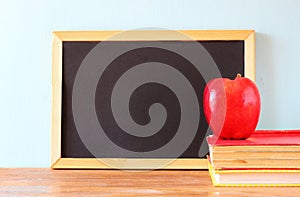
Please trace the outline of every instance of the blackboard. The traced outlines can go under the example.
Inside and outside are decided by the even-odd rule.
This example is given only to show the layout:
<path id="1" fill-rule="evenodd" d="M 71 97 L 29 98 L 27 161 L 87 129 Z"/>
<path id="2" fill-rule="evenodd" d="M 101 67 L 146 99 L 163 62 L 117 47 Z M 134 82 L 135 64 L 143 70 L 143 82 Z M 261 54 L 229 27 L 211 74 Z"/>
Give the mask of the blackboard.
<path id="1" fill-rule="evenodd" d="M 210 131 L 204 116 L 202 105 L 203 90 L 209 80 L 216 77 L 225 77 L 233 79 L 239 73 L 254 80 L 254 32 L 250 30 L 242 31 L 183 31 L 185 35 L 197 37 L 197 39 L 185 39 L 160 36 L 165 33 L 161 31 L 152 31 L 135 32 L 133 37 L 102 39 L 113 32 L 55 32 L 53 44 L 53 95 L 52 126 L 52 168 L 164 168 L 206 168 L 205 161 L 208 151 L 205 139 Z M 156 165 L 146 165 L 144 161 L 165 161 Z M 133 167 L 128 165 L 128 160 L 134 161 Z M 58 95 L 54 95 L 58 88 L 62 92 Z M 149 37 L 138 38 L 150 32 Z M 114 162 L 104 162 L 112 158 Z"/>

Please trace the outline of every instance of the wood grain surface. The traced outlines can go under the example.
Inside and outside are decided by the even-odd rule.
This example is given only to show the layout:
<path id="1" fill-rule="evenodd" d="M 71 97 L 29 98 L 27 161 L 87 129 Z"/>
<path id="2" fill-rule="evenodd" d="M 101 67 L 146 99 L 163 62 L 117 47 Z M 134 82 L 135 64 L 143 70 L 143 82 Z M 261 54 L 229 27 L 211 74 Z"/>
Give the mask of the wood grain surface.
<path id="1" fill-rule="evenodd" d="M 2 168 L 0 171 L 0 196 L 214 196 L 212 197 L 226 196 L 230 197 L 237 196 L 299 196 L 300 192 L 300 188 L 292 187 L 225 187 L 213 187 L 207 170 L 167 170 L 145 171 L 97 170 L 62 170 L 40 169 L 8 169 Z"/>

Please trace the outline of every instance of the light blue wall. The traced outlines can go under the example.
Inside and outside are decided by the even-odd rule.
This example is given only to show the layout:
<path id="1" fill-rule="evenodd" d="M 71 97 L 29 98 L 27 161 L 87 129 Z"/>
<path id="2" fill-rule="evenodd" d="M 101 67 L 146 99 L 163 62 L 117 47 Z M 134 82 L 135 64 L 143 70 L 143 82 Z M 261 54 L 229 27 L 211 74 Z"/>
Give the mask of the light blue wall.
<path id="1" fill-rule="evenodd" d="M 0 102 L 0 167 L 48 167 L 50 151 L 50 110 L 51 88 L 51 31 L 56 30 L 100 30 L 115 29 L 126 30 L 135 28 L 152 27 L 175 29 L 254 29 L 257 33 L 257 82 L 262 98 L 262 112 L 260 122 L 258 127 L 264 129 L 289 129 L 300 128 L 300 66 L 299 62 L 300 52 L 300 1 L 296 0 L 214 0 L 210 1 L 190 0 L 146 0 L 119 1 L 107 0 L 87 0 L 83 1 L 69 0 L 28 0 L 24 1 L 10 0 L 0 0 L 0 65 L 1 69 L 0 82 L 1 91 Z"/>

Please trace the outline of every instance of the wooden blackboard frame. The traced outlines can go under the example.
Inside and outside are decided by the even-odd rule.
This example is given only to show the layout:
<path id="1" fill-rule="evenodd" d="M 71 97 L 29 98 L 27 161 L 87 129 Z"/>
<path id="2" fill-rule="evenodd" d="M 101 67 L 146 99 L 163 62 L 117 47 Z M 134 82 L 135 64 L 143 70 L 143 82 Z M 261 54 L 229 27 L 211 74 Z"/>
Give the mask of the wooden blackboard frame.
<path id="1" fill-rule="evenodd" d="M 112 162 L 126 162 L 131 164 L 129 168 L 132 169 L 145 169 L 150 168 L 149 164 L 163 159 L 140 159 L 118 158 L 101 158 L 101 161 L 97 158 L 61 158 L 61 151 L 62 101 L 62 77 L 63 55 L 63 41 L 102 41 L 107 39 L 114 35 L 121 33 L 121 31 L 57 31 L 53 33 L 52 62 L 52 112 L 51 135 L 51 168 L 56 169 L 110 169 L 112 167 L 105 164 L 105 160 Z M 255 81 L 255 34 L 254 30 L 180 30 L 178 32 L 183 34 L 194 40 L 201 41 L 244 41 L 244 75 L 249 78 Z M 117 37 L 117 40 L 126 41 L 161 41 L 174 40 L 174 37 L 168 31 L 162 30 L 138 30 L 130 32 L 132 35 L 124 37 Z M 208 168 L 206 159 L 195 158 L 195 159 L 178 158 L 168 165 L 163 168 L 166 169 L 206 169 Z"/>

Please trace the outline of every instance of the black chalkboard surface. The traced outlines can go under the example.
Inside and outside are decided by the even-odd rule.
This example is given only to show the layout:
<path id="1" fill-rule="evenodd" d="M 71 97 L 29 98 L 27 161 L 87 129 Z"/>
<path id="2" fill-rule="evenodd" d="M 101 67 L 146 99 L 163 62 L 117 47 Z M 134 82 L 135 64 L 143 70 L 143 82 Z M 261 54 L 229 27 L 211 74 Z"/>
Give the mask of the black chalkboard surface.
<path id="1" fill-rule="evenodd" d="M 165 159 L 172 159 L 173 164 L 169 164 L 169 168 L 207 168 L 202 164 L 208 152 L 207 145 L 205 140 L 210 131 L 204 116 L 202 105 L 203 90 L 207 82 L 214 77 L 225 77 L 233 79 L 238 73 L 253 79 L 254 63 L 254 31 L 192 31 L 199 39 L 186 40 L 162 39 L 133 39 L 125 40 L 98 39 L 104 35 L 100 33 L 97 39 L 86 32 L 55 32 L 54 49 L 60 48 L 59 61 L 53 60 L 53 67 L 60 68 L 53 70 L 59 75 L 61 92 L 60 99 L 60 107 L 53 110 L 53 116 L 59 111 L 59 131 L 54 131 L 55 125 L 52 131 L 53 138 L 52 149 L 53 168 L 102 168 L 104 166 L 93 163 L 90 159 L 98 159 L 102 160 L 114 158 L 130 160 Z M 118 169 L 121 165 L 113 166 L 107 166 Z M 184 33 L 192 35 L 188 30 Z M 184 162 L 176 165 L 180 160 Z M 77 35 L 81 35 L 80 40 Z M 54 81 L 58 80 L 54 76 Z"/>

